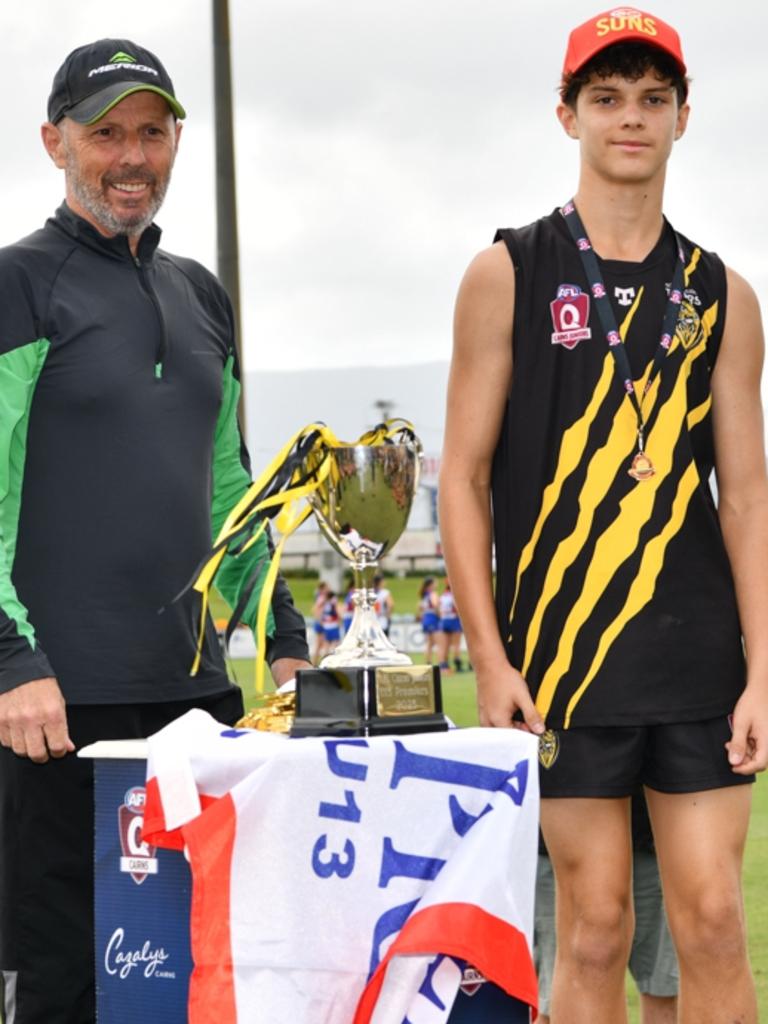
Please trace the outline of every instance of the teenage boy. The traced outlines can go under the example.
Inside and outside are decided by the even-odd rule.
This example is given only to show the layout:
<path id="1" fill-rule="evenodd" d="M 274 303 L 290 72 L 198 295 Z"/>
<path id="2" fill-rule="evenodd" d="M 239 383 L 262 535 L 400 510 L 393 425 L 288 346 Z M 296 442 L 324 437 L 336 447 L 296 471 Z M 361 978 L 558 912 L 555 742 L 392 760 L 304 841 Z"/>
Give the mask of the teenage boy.
<path id="1" fill-rule="evenodd" d="M 477 679 L 480 720 L 486 726 L 519 725 L 540 735 L 542 828 L 556 874 L 558 947 L 551 1006 L 552 1024 L 615 1024 L 625 1020 L 624 975 L 632 934 L 629 796 L 637 785 L 645 786 L 680 972 L 680 1020 L 697 1024 L 757 1021 L 754 987 L 748 965 L 740 877 L 754 772 L 765 769 L 768 756 L 768 499 L 760 393 L 763 341 L 757 300 L 749 286 L 715 256 L 676 232 L 661 212 L 667 161 L 688 120 L 686 68 L 677 32 L 653 15 L 623 7 L 585 22 L 569 35 L 557 116 L 568 137 L 580 143 L 579 189 L 563 207 L 522 230 L 505 231 L 470 264 L 458 296 L 440 489 L 441 536 Z M 717 474 L 718 508 L 708 487 L 712 468 Z M 491 540 L 496 551 L 495 605 L 491 579 Z"/>

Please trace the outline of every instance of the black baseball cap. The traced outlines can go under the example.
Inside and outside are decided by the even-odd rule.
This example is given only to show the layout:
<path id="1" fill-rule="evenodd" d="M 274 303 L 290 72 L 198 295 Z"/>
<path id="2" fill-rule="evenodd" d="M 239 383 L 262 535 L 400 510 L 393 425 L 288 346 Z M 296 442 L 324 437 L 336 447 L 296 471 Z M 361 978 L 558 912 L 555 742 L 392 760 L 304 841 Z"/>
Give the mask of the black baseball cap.
<path id="1" fill-rule="evenodd" d="M 176 98 L 172 81 L 159 59 L 148 50 L 126 39 L 102 39 L 80 47 L 70 53 L 55 75 L 48 103 L 48 119 L 53 125 L 66 116 L 84 125 L 95 123 L 126 96 L 139 91 L 153 91 L 165 99 L 175 117 L 183 119 L 187 114 Z"/>

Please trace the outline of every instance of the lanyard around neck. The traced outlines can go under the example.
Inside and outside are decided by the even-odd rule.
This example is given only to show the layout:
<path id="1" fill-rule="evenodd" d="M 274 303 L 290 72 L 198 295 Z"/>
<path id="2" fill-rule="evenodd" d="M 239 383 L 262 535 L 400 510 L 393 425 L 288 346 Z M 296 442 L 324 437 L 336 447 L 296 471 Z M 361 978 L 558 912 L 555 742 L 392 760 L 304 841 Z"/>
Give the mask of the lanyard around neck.
<path id="1" fill-rule="evenodd" d="M 655 470 L 644 448 L 645 422 L 642 407 L 644 399 L 661 369 L 674 337 L 681 309 L 685 276 L 685 259 L 681 240 L 675 231 L 677 259 L 662 324 L 660 341 L 642 395 L 638 398 L 626 350 L 595 254 L 573 200 L 560 209 L 577 248 L 588 280 L 590 292 L 595 301 L 607 344 L 614 358 L 616 369 L 636 414 L 638 449 L 628 473 L 636 480 L 642 480 L 654 475 Z"/>

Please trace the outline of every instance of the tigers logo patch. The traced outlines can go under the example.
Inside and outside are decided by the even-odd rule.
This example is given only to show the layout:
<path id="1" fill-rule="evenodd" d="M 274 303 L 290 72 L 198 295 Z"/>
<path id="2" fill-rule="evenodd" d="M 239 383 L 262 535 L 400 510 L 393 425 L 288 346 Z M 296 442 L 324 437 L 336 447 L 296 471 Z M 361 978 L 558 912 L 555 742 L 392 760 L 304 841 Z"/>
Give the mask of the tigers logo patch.
<path id="1" fill-rule="evenodd" d="M 679 318 L 677 324 L 676 333 L 685 350 L 689 350 L 696 346 L 703 339 L 704 333 L 699 315 L 692 302 L 686 299 L 681 305 Z"/>
<path id="2" fill-rule="evenodd" d="M 550 769 L 555 762 L 559 754 L 560 748 L 560 742 L 557 733 L 552 730 L 546 730 L 539 738 L 538 758 L 541 765 L 544 769 Z"/>

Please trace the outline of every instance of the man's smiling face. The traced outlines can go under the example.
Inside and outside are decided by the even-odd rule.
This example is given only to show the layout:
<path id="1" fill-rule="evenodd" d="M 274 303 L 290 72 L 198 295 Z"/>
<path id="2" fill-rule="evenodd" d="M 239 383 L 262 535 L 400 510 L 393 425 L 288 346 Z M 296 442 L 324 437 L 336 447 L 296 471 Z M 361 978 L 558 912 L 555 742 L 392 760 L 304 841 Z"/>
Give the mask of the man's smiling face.
<path id="1" fill-rule="evenodd" d="M 137 236 L 150 224 L 161 205 L 169 182 L 181 127 L 175 120 L 165 100 L 159 94 L 141 90 L 126 97 L 93 125 L 82 125 L 66 118 L 56 126 L 44 126 L 44 140 L 48 129 L 47 147 L 57 165 L 65 170 L 68 206 L 76 213 L 91 223 L 103 234 Z"/>

